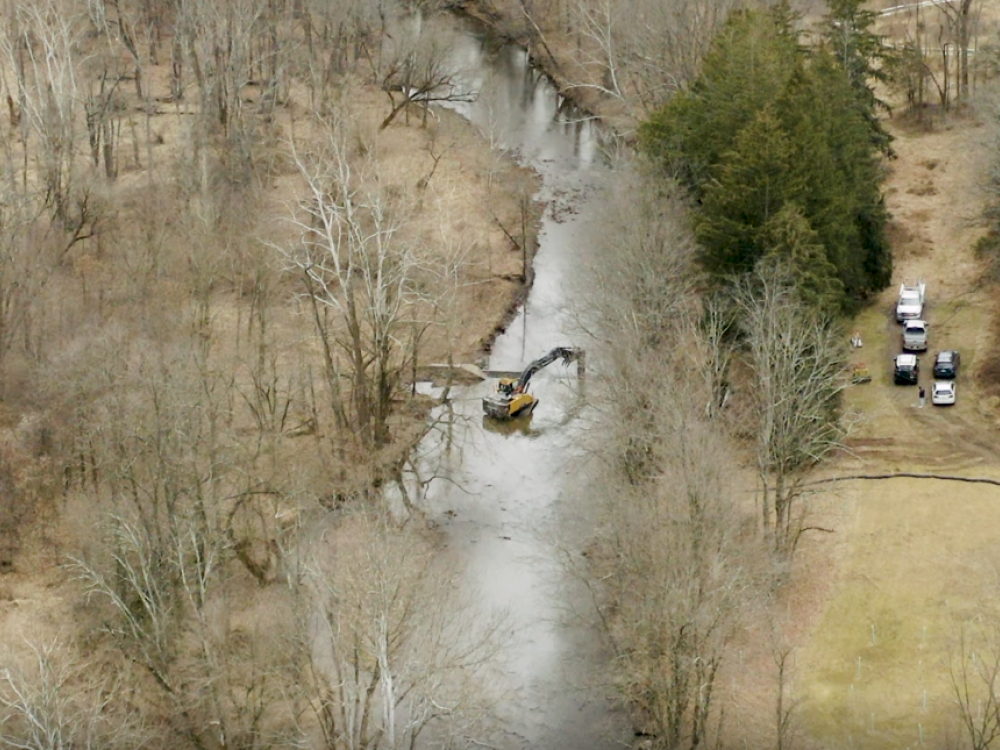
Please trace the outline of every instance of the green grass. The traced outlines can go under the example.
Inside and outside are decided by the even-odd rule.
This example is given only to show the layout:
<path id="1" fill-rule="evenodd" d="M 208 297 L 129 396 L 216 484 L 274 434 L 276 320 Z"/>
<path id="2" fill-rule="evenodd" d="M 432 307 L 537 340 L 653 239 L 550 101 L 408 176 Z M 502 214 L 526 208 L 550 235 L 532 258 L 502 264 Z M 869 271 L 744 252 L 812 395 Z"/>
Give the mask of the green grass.
<path id="1" fill-rule="evenodd" d="M 848 747 L 878 750 L 917 747 L 922 726 L 926 745 L 942 747 L 946 730 L 956 718 L 949 667 L 965 622 L 985 597 L 994 596 L 995 529 L 1000 523 L 1000 490 L 979 485 L 958 486 L 937 481 L 898 480 L 860 485 L 853 527 L 845 530 L 851 540 L 842 576 L 812 639 L 799 655 L 797 684 L 799 696 L 807 696 L 800 713 L 807 736 L 823 748 Z"/>

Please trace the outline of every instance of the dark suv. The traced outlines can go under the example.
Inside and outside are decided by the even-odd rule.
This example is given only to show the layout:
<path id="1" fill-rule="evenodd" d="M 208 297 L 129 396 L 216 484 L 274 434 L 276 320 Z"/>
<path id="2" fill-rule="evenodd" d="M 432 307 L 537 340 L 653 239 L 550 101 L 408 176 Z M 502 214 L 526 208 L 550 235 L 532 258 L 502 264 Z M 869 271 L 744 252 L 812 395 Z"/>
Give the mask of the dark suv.
<path id="1" fill-rule="evenodd" d="M 914 385 L 918 383 L 919 373 L 919 361 L 916 355 L 905 353 L 896 356 L 894 363 L 894 383 L 900 385 Z"/>
<path id="2" fill-rule="evenodd" d="M 958 351 L 951 350 L 939 352 L 936 357 L 933 370 L 934 377 L 938 379 L 951 379 L 957 377 L 960 361 L 960 356 Z"/>

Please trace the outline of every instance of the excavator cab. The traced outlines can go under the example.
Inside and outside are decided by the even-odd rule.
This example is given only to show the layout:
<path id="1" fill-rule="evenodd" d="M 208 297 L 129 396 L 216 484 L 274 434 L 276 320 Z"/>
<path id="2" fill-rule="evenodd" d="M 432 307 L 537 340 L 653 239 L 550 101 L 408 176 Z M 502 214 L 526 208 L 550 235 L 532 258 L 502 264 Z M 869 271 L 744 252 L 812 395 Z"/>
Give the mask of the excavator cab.
<path id="1" fill-rule="evenodd" d="M 513 378 L 502 378 L 497 382 L 496 389 L 497 393 L 509 397 L 514 395 L 515 388 L 517 384 L 517 379 Z"/>

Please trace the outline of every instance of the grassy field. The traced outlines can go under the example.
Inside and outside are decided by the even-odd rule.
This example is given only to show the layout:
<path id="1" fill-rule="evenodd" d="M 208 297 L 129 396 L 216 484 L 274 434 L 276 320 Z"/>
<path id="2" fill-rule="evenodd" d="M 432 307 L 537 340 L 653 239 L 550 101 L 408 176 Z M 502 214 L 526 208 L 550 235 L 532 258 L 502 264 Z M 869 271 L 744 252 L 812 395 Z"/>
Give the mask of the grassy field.
<path id="1" fill-rule="evenodd" d="M 1000 519 L 1000 488 L 989 485 L 969 485 L 929 480 L 898 479 L 889 481 L 857 483 L 845 567 L 810 643 L 798 654 L 799 690 L 806 697 L 801 716 L 808 735 L 822 747 L 899 748 L 919 746 L 922 732 L 925 744 L 941 747 L 956 718 L 950 665 L 959 656 L 962 634 L 983 607 L 996 605 L 998 550 L 995 530 Z"/>
<path id="2" fill-rule="evenodd" d="M 826 590 L 796 655 L 795 690 L 803 746 L 822 748 L 892 749 L 967 746 L 959 720 L 952 674 L 962 663 L 963 636 L 969 645 L 965 659 L 972 666 L 1000 650 L 986 649 L 976 638 L 978 624 L 1000 612 L 1000 543 L 1000 486 L 933 479 L 897 478 L 836 483 L 836 552 L 827 551 L 827 565 L 812 565 L 829 579 L 810 583 Z M 854 321 L 865 347 L 852 351 L 852 361 L 867 363 L 873 382 L 848 389 L 847 406 L 854 423 L 849 452 L 828 469 L 833 476 L 910 472 L 1000 480 L 1000 440 L 995 409 L 990 409 L 974 376 L 980 356 L 991 347 L 992 296 L 979 282 L 981 270 L 971 248 L 982 230 L 974 219 L 978 207 L 962 198 L 978 180 L 983 159 L 975 122 L 965 121 L 931 133 L 899 132 L 899 160 L 893 164 L 888 194 L 895 227 L 896 272 L 892 286 Z M 921 384 L 930 391 L 934 354 L 940 349 L 958 349 L 962 356 L 957 405 L 917 409 L 917 388 L 892 385 L 892 359 L 900 350 L 900 330 L 892 311 L 901 280 L 922 278 L 927 284 L 930 348 L 921 358 Z"/>

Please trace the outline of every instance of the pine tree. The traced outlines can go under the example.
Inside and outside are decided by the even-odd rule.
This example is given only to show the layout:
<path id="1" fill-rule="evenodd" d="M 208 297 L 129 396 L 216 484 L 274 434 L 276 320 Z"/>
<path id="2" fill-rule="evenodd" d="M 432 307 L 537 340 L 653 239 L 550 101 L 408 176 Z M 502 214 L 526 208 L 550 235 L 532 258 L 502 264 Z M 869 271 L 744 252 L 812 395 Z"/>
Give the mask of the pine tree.
<path id="1" fill-rule="evenodd" d="M 844 296 L 844 287 L 838 276 L 837 268 L 828 258 L 826 249 L 817 234 L 796 204 L 790 202 L 771 218 L 762 231 L 762 241 L 767 249 L 763 260 L 787 269 L 788 278 L 802 301 L 817 312 L 823 319 L 837 316 Z"/>
<path id="2" fill-rule="evenodd" d="M 804 185 L 793 166 L 794 157 L 792 145 L 781 123 L 769 105 L 759 112 L 748 126 L 738 134 L 731 150 L 724 154 L 704 192 L 701 209 L 695 223 L 696 235 L 702 247 L 702 261 L 707 271 L 718 276 L 749 272 L 768 249 L 761 234 L 769 222 L 788 202 L 802 199 Z"/>
<path id="3" fill-rule="evenodd" d="M 894 53 L 882 43 L 884 38 L 870 30 L 879 16 L 876 12 L 861 8 L 865 0 L 830 0 L 830 11 L 825 20 L 824 36 L 857 97 L 871 133 L 872 142 L 880 152 L 891 158 L 896 157 L 891 145 L 893 138 L 883 127 L 879 115 L 880 111 L 891 113 L 890 105 L 875 94 L 875 86 L 879 83 L 888 83 L 894 60 Z"/>
<path id="4" fill-rule="evenodd" d="M 749 270 L 769 252 L 773 219 L 793 203 L 800 237 L 811 231 L 823 247 L 823 272 L 810 282 L 816 288 L 810 293 L 826 307 L 829 295 L 839 290 L 843 310 L 888 284 L 893 263 L 883 232 L 888 217 L 880 190 L 882 152 L 872 130 L 873 102 L 860 94 L 856 81 L 869 80 L 843 66 L 871 58 L 864 45 L 845 57 L 834 56 L 829 45 L 811 51 L 799 46 L 792 15 L 784 2 L 769 10 L 750 10 L 735 14 L 717 39 L 691 91 L 677 96 L 659 111 L 640 129 L 641 147 L 690 190 L 699 207 L 694 222 L 706 270 L 719 280 Z M 853 8 L 859 25 L 865 21 L 854 0 L 837 0 L 843 7 Z"/>
<path id="5" fill-rule="evenodd" d="M 804 214 L 827 248 L 829 259 L 836 267 L 848 300 L 858 300 L 885 286 L 891 274 L 891 258 L 882 232 L 887 219 L 880 191 L 882 172 L 879 152 L 873 147 L 867 122 L 854 92 L 836 60 L 824 49 L 810 56 L 801 74 L 794 77 L 780 109 L 785 127 L 797 149 L 795 163 L 806 185 L 806 197 L 802 204 Z"/>
<path id="6" fill-rule="evenodd" d="M 701 74 L 688 92 L 681 92 L 640 126 L 640 146 L 664 165 L 665 170 L 699 193 L 723 155 L 730 150 L 739 132 L 752 122 L 760 110 L 776 101 L 785 89 L 801 50 L 784 11 L 780 7 L 769 12 L 739 11 L 732 14 L 704 60 Z"/>

